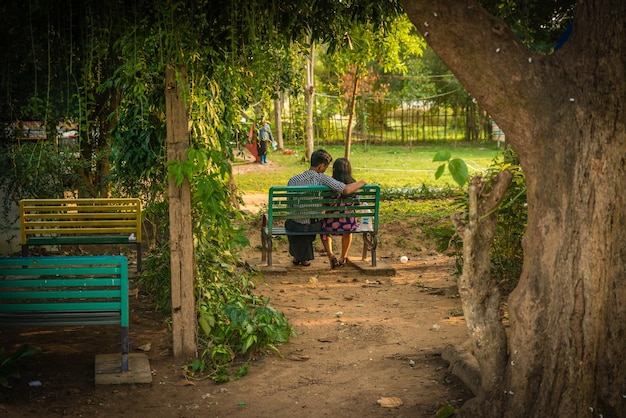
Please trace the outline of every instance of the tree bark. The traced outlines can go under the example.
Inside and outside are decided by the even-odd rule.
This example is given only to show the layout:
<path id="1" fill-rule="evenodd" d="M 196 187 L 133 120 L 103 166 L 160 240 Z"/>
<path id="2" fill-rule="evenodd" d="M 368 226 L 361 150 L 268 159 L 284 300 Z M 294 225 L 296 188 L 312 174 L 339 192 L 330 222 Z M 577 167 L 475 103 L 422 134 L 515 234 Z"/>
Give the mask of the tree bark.
<path id="1" fill-rule="evenodd" d="M 314 94 L 315 90 L 314 83 L 314 72 L 315 52 L 314 43 L 311 43 L 310 54 L 306 59 L 306 64 L 307 74 L 306 80 L 305 93 L 306 129 L 305 149 L 306 159 L 310 160 L 311 155 L 314 150 L 314 134 L 313 123 L 314 101 Z"/>
<path id="2" fill-rule="evenodd" d="M 278 96 L 274 101 L 274 112 L 275 128 L 274 135 L 277 142 L 277 150 L 284 150 L 283 136 L 282 117 L 284 103 L 284 92 L 279 90 Z"/>
<path id="3" fill-rule="evenodd" d="M 497 221 L 497 208 L 512 180 L 512 173 L 506 170 L 499 173 L 488 182 L 478 175 L 471 179 L 469 186 L 469 223 L 460 228 L 463 244 L 463 271 L 459 281 L 459 291 L 475 358 L 480 366 L 481 378 L 480 396 L 492 397 L 502 378 L 501 371 L 505 369 L 506 359 L 506 335 L 500 320 L 502 298 L 496 281 L 491 274 L 491 243 L 494 237 Z"/>
<path id="4" fill-rule="evenodd" d="M 196 334 L 197 330 L 194 291 L 194 258 L 191 213 L 191 199 L 190 182 L 186 177 L 180 185 L 176 185 L 176 179 L 170 176 L 168 185 L 169 199 L 171 269 L 173 348 L 174 357 L 187 357 L 196 355 Z M 177 70 L 168 66 L 166 70 L 166 91 L 167 153 L 168 163 L 185 161 L 190 143 L 188 129 L 188 117 L 184 94 L 186 83 L 186 70 L 183 66 Z"/>
<path id="5" fill-rule="evenodd" d="M 481 396 L 461 410 L 465 416 L 531 417 L 546 416 L 572 417 L 593 416 L 613 417 L 626 416 L 626 297 L 626 247 L 623 235 L 626 228 L 626 114 L 623 110 L 626 94 L 626 16 L 626 3 L 607 0 L 580 0 L 576 6 L 572 33 L 563 47 L 549 55 L 534 54 L 519 42 L 505 23 L 490 15 L 474 0 L 453 0 L 434 2 L 401 0 L 408 15 L 433 49 L 506 134 L 508 144 L 517 152 L 526 177 L 528 212 L 527 230 L 523 240 L 524 264 L 518 285 L 509 298 L 509 326 L 505 348 L 506 361 L 491 396 Z"/>
<path id="6" fill-rule="evenodd" d="M 352 90 L 350 98 L 349 109 L 349 115 L 347 128 L 346 133 L 346 142 L 344 154 L 344 158 L 349 159 L 351 150 L 352 128 L 355 113 L 356 105 L 356 100 L 358 87 L 359 77 L 358 67 L 355 66 L 353 77 L 353 81 Z"/>

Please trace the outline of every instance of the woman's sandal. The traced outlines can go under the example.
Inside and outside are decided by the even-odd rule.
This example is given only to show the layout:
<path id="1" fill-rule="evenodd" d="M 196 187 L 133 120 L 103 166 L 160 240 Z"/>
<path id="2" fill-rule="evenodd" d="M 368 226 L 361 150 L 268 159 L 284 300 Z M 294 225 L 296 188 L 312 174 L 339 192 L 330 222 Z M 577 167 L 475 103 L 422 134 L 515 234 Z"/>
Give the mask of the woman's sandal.
<path id="1" fill-rule="evenodd" d="M 331 262 L 331 269 L 337 269 L 343 267 L 345 263 L 345 260 L 341 262 L 335 258 L 333 258 Z"/>
<path id="2" fill-rule="evenodd" d="M 310 266 L 311 264 L 312 263 L 308 260 L 302 261 L 298 261 L 298 260 L 294 258 L 293 260 L 292 258 L 292 262 L 294 266 L 302 265 L 303 266 Z"/>

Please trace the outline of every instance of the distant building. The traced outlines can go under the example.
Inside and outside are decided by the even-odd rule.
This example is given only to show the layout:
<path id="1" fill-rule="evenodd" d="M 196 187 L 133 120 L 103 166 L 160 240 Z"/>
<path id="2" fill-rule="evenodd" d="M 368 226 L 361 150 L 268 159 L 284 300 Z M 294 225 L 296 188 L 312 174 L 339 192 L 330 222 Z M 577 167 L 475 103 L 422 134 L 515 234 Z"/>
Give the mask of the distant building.
<path id="1" fill-rule="evenodd" d="M 498 147 L 500 147 L 500 143 L 504 144 L 506 139 L 505 134 L 493 120 L 491 122 L 492 131 L 492 135 L 491 133 L 492 140 L 498 141 Z"/>

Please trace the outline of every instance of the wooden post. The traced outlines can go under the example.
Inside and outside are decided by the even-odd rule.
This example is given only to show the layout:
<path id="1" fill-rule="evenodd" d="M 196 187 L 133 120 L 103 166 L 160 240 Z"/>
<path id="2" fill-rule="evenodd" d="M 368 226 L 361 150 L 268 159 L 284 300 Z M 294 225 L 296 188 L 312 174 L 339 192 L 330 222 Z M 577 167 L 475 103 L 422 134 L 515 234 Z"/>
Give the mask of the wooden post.
<path id="1" fill-rule="evenodd" d="M 191 211 L 191 193 L 189 180 L 185 178 L 181 185 L 177 187 L 175 178 L 169 178 L 168 192 L 169 198 L 172 306 L 173 336 L 173 353 L 175 357 L 190 356 L 196 356 L 196 332 L 197 328 L 195 311 L 194 288 L 194 262 Z M 182 66 L 177 73 L 176 69 L 169 67 L 166 70 L 166 93 L 167 155 L 168 163 L 176 161 L 181 162 L 187 160 L 187 153 L 190 143 L 188 131 L 188 121 L 187 108 L 184 97 L 184 90 L 187 78 L 186 69 Z"/>

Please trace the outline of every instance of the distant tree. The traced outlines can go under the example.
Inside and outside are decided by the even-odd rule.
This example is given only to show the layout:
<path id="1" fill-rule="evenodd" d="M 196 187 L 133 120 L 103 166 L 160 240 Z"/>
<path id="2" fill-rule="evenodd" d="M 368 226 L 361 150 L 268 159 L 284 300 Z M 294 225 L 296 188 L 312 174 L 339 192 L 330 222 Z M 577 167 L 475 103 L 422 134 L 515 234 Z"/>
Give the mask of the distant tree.
<path id="1" fill-rule="evenodd" d="M 406 18 L 401 16 L 390 21 L 384 30 L 370 25 L 359 23 L 350 26 L 341 42 L 335 47 L 328 49 L 324 62 L 335 73 L 339 91 L 345 98 L 348 117 L 345 145 L 345 158 L 349 158 L 351 146 L 351 141 L 358 98 L 365 96 L 370 103 L 382 103 L 386 93 L 386 86 L 380 82 L 380 73 L 407 73 L 407 68 L 405 62 L 407 58 L 421 55 L 424 45 L 423 40 L 415 33 L 413 28 Z"/>

